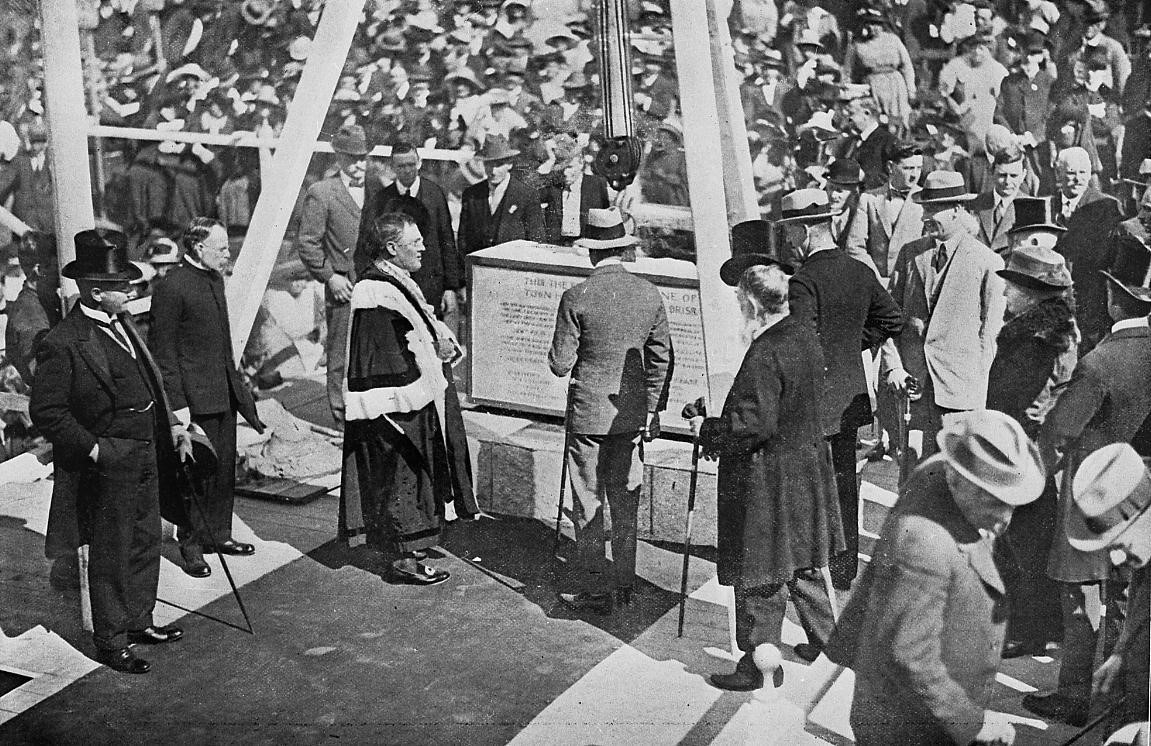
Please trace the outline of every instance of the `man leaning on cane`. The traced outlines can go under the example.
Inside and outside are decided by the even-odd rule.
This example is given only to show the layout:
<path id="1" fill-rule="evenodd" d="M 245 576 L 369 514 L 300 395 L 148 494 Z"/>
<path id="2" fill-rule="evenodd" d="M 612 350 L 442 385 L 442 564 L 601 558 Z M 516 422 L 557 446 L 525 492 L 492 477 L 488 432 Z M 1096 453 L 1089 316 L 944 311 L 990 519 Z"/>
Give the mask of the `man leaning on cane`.
<path id="1" fill-rule="evenodd" d="M 64 266 L 62 274 L 77 281 L 80 299 L 68 316 L 44 338 L 39 347 L 37 383 L 30 401 L 31 419 L 54 447 L 55 480 L 50 515 L 51 533 L 73 536 L 90 546 L 88 572 L 97 660 L 118 671 L 142 675 L 150 670 L 149 662 L 137 657 L 128 645 L 168 643 L 182 638 L 182 631 L 174 626 L 155 626 L 152 617 L 159 575 L 161 534 L 158 461 L 171 461 L 174 446 L 183 454 L 191 450 L 189 436 L 169 408 L 158 368 L 129 317 L 122 312 L 130 282 L 140 277 L 140 270 L 127 261 L 126 238 L 119 232 L 90 230 L 76 234 L 76 260 Z"/>
<path id="2" fill-rule="evenodd" d="M 620 255 L 637 241 L 626 233 L 618 209 L 589 210 L 587 226 L 577 245 L 587 248 L 594 268 L 587 280 L 563 292 L 548 363 L 556 376 L 570 375 L 567 458 L 572 481 L 573 515 L 576 530 L 575 593 L 560 593 L 560 600 L 573 609 L 609 613 L 613 607 L 613 585 L 620 603 L 630 604 L 635 577 L 636 527 L 643 466 L 639 443 L 659 436 L 659 412 L 665 410 L 673 367 L 672 343 L 662 296 L 653 284 L 628 272 Z M 603 510 L 605 501 L 611 511 L 614 582 L 607 577 Z"/>

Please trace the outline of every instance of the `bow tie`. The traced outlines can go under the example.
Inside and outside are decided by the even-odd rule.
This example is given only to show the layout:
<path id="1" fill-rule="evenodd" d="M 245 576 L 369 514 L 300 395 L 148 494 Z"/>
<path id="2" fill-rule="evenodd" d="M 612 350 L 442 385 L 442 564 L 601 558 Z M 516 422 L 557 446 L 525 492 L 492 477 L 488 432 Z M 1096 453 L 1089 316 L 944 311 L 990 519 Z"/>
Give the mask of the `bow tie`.
<path id="1" fill-rule="evenodd" d="M 901 190 L 890 187 L 890 195 L 893 197 L 898 197 L 906 200 L 910 193 L 911 189 Z"/>

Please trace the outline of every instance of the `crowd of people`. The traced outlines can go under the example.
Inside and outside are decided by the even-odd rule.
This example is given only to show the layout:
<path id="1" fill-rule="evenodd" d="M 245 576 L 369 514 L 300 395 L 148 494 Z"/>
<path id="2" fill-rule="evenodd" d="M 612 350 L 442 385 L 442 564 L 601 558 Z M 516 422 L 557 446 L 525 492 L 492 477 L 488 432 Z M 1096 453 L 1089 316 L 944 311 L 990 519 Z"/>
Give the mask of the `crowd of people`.
<path id="1" fill-rule="evenodd" d="M 761 217 L 731 226 L 732 254 L 719 275 L 738 297 L 746 356 L 720 412 L 694 401 L 684 408 L 704 456 L 718 459 L 719 582 L 735 587 L 737 668 L 710 680 L 733 691 L 763 686 L 754 649 L 780 643 L 786 602 L 794 602 L 807 639 L 794 650 L 806 662 L 825 654 L 857 671 L 851 722 L 859 743 L 1009 743 L 1013 726 L 987 706 L 1000 659 L 1061 650 L 1057 690 L 1023 697 L 1026 710 L 1075 725 L 1146 719 L 1151 480 L 1141 458 L 1151 457 L 1151 69 L 1139 3 L 1115 13 L 1101 0 L 863 4 L 737 0 L 729 16 Z M 566 453 L 576 545 L 559 600 L 577 611 L 605 614 L 632 602 L 643 440 L 657 437 L 676 361 L 660 292 L 627 269 L 633 254 L 676 255 L 685 245 L 669 233 L 627 230 L 627 205 L 590 166 L 600 120 L 592 23 L 578 3 L 549 31 L 521 1 L 416 2 L 370 3 L 325 125 L 335 163 L 303 188 L 292 235 L 291 290 L 266 305 L 300 316 L 292 339 L 311 340 L 326 366 L 328 404 L 345 434 L 339 535 L 383 557 L 395 581 L 436 586 L 450 575 L 428 561 L 448 515 L 479 516 L 453 368 L 467 347 L 467 254 L 520 238 L 586 250 L 592 274 L 562 295 L 548 362 L 555 376 L 571 375 Z M 34 228 L 18 241 L 25 290 L 10 304 L 6 355 L 32 392 L 27 422 L 54 445 L 57 468 L 48 541 L 54 584 L 75 582 L 74 546 L 90 542 L 94 638 L 101 662 L 132 674 L 149 670 L 130 645 L 173 642 L 182 631 L 152 624 L 161 513 L 178 526 L 185 573 L 207 577 L 206 551 L 246 556 L 256 548 L 231 538 L 236 415 L 263 429 L 230 347 L 223 279 L 260 187 L 251 151 L 167 142 L 122 151 L 104 197 L 113 226 L 78 234 L 75 261 L 57 269 L 50 229 L 14 203 L 15 214 Z M 322 3 L 248 1 L 165 4 L 158 35 L 145 32 L 149 4 L 101 2 L 95 29 L 104 51 L 101 120 L 174 131 L 277 130 Z M 633 192 L 652 203 L 689 203 L 666 4 L 633 3 L 634 98 L 644 155 Z M 864 573 L 859 567 L 858 433 L 870 426 L 878 436 L 869 458 L 898 460 L 900 496 Z M 2 171 L 18 191 L 41 154 L 34 97 L 15 120 L 28 143 Z M 146 328 L 123 313 L 148 271 L 156 273 Z M 61 321 L 57 274 L 77 281 L 80 301 Z M 422 158 L 426 146 L 466 150 L 469 158 L 447 164 Z M 384 164 L 368 158 L 374 143 L 393 147 Z M 318 294 L 300 301 L 308 279 L 323 286 L 322 314 Z M 612 560 L 605 560 L 605 510 L 610 511 Z M 834 591 L 853 592 L 840 617 Z M 179 467 L 199 447 L 195 470 Z M 164 493 L 196 497 L 165 504 Z"/>

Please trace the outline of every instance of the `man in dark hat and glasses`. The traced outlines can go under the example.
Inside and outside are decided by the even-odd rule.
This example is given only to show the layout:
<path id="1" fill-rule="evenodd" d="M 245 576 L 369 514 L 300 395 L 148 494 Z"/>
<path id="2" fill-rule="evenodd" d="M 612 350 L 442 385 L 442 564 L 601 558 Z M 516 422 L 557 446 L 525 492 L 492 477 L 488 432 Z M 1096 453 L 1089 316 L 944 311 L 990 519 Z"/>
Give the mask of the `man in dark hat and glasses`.
<path id="1" fill-rule="evenodd" d="M 137 657 L 128 645 L 170 643 L 183 634 L 176 626 L 155 627 L 152 617 L 159 575 L 161 537 L 158 463 L 174 461 L 173 447 L 183 455 L 191 450 L 190 439 L 168 404 L 159 369 L 129 317 L 123 311 L 130 282 L 140 277 L 140 270 L 128 262 L 125 235 L 112 231 L 85 230 L 75 235 L 76 259 L 65 266 L 61 274 L 76 281 L 80 291 L 79 301 L 64 320 L 43 338 L 37 355 L 38 381 L 31 398 L 30 413 L 34 423 L 53 445 L 55 478 L 48 534 L 67 546 L 46 546 L 50 555 L 90 544 L 88 572 L 97 660 L 118 671 L 139 674 L 149 671 L 149 663 Z"/>

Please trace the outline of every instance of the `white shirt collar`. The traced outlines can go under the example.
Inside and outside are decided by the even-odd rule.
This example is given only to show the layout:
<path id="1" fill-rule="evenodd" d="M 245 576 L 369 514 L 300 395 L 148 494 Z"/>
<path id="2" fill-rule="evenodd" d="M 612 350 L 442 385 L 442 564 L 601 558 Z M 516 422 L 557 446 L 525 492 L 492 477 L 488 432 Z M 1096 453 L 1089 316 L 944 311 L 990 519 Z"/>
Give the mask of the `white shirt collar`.
<path id="1" fill-rule="evenodd" d="M 489 180 L 489 204 L 498 206 L 503 199 L 511 179 L 510 175 L 503 180 L 499 185 L 493 186 Z"/>
<path id="2" fill-rule="evenodd" d="M 363 185 L 362 183 L 358 186 L 354 186 L 351 184 L 350 177 L 341 169 L 339 172 L 339 176 L 341 181 L 346 188 L 350 191 L 353 189 L 363 189 Z"/>
<path id="3" fill-rule="evenodd" d="M 192 266 L 205 271 L 209 271 L 208 268 L 191 255 L 185 252 L 184 259 L 185 261 Z"/>
<path id="4" fill-rule="evenodd" d="M 866 140 L 871 134 L 877 130 L 879 126 L 878 122 L 873 122 L 861 131 L 860 136 L 860 141 Z"/>
<path id="5" fill-rule="evenodd" d="M 1123 320 L 1115 322 L 1110 329 L 1112 334 L 1124 329 L 1141 328 L 1147 328 L 1149 325 L 1149 318 L 1145 316 L 1143 317 Z"/>
<path id="6" fill-rule="evenodd" d="M 418 173 L 411 186 L 407 188 L 397 181 L 396 184 L 398 190 L 401 194 L 405 194 L 414 198 L 418 196 L 421 183 L 421 179 Z"/>
<path id="7" fill-rule="evenodd" d="M 605 258 L 595 264 L 595 267 L 607 266 L 608 265 L 617 264 L 622 266 L 623 263 L 620 257 L 616 256 L 611 256 L 606 258 Z"/>
<path id="8" fill-rule="evenodd" d="M 92 308 L 80 302 L 79 306 L 82 313 L 86 316 L 100 323 L 109 325 L 117 319 L 102 310 Z"/>

